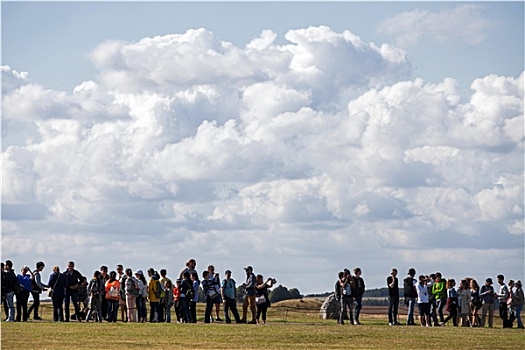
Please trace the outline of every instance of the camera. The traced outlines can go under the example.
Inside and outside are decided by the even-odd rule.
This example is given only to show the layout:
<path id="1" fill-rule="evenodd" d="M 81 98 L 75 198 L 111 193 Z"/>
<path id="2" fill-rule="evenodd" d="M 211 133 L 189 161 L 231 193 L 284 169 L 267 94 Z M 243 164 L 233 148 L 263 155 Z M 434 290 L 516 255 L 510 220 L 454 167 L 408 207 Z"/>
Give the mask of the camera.
<path id="1" fill-rule="evenodd" d="M 272 284 L 275 284 L 276 283 L 276 279 L 274 278 L 269 279 L 271 280 Z"/>

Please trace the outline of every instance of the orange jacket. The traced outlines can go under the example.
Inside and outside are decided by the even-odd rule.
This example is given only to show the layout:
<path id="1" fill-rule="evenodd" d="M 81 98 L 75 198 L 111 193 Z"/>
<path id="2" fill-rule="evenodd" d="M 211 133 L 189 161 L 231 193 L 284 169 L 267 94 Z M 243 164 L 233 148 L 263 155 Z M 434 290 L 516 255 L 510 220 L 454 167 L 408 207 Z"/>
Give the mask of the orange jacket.
<path id="1" fill-rule="evenodd" d="M 107 300 L 114 300 L 118 301 L 119 300 L 120 282 L 117 280 L 111 282 L 108 280 L 105 285 L 106 297 Z M 115 293 L 116 290 L 116 295 Z"/>

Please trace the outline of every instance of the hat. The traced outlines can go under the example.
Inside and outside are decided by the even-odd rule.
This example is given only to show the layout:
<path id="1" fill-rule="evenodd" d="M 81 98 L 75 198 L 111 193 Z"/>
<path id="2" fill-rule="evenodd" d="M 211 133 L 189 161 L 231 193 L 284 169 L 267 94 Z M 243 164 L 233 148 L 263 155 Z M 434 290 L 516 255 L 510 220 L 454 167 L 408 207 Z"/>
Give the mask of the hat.
<path id="1" fill-rule="evenodd" d="M 521 287 L 522 286 L 522 282 L 519 280 L 518 279 L 515 283 L 516 286 L 520 286 Z"/>
<path id="2" fill-rule="evenodd" d="M 142 275 L 143 275 L 143 271 L 139 269 L 139 270 L 136 271 L 135 274 Z"/>
<path id="3" fill-rule="evenodd" d="M 488 278 L 484 281 L 489 283 L 492 284 L 493 284 L 493 282 L 491 278 Z"/>
<path id="4" fill-rule="evenodd" d="M 233 273 L 229 270 L 226 270 L 225 273 L 226 274 L 230 274 Z"/>
<path id="5" fill-rule="evenodd" d="M 252 266 L 247 266 L 247 267 L 243 269 L 247 271 L 249 271 L 247 270 L 253 271 L 253 270 Z"/>

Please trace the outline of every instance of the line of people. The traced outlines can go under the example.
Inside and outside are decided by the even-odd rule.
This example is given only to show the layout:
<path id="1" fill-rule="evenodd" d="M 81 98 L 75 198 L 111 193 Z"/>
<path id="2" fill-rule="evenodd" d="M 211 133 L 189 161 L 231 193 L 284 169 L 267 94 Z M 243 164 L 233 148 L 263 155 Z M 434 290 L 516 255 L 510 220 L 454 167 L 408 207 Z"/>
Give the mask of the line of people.
<path id="1" fill-rule="evenodd" d="M 492 279 L 488 277 L 481 287 L 474 278 L 465 278 L 461 280 L 457 288 L 455 279 L 445 279 L 440 272 L 428 275 L 421 275 L 416 279 L 416 269 L 410 268 L 406 277 L 403 281 L 403 292 L 405 304 L 408 309 L 406 325 L 410 326 L 416 325 L 414 316 L 415 306 L 419 307 L 420 325 L 426 327 L 436 327 L 443 326 L 451 320 L 454 326 L 460 325 L 474 327 L 484 327 L 488 315 L 488 327 L 492 329 L 495 303 L 497 304 L 504 328 L 511 328 L 515 319 L 518 327 L 523 330 L 524 326 L 521 318 L 521 313 L 524 303 L 524 294 L 521 281 L 510 280 L 506 286 L 503 275 L 497 275 L 499 287 L 498 292 L 494 290 Z M 359 317 L 365 285 L 360 268 L 355 268 L 353 276 L 347 268 L 338 273 L 338 279 L 335 285 L 335 296 L 339 302 L 340 308 L 338 323 L 343 325 L 345 318 L 349 318 L 350 324 L 359 325 Z M 394 267 L 386 280 L 389 294 L 388 301 L 388 321 L 390 326 L 401 325 L 398 316 L 400 297 L 398 271 Z M 443 311 L 449 312 L 446 318 Z"/>
<path id="2" fill-rule="evenodd" d="M 101 266 L 100 270 L 95 271 L 89 281 L 76 269 L 73 261 L 68 262 L 66 271 L 61 272 L 59 266 L 54 266 L 47 284 L 42 281 L 41 273 L 46 265 L 42 262 L 37 262 L 34 272 L 27 266 L 22 267 L 20 274 L 15 275 L 12 262 L 8 260 L 2 264 L 2 300 L 7 321 L 27 321 L 32 311 L 34 321 L 43 319 L 38 315 L 41 294 L 47 290 L 53 304 L 53 321 L 60 322 L 78 321 L 117 322 L 119 308 L 122 322 L 148 322 L 147 307 L 148 301 L 150 306 L 149 322 L 171 322 L 172 309 L 174 309 L 176 321 L 182 323 L 197 323 L 196 304 L 199 299 L 199 287 L 206 303 L 204 322 L 223 321 L 219 316 L 223 304 L 225 323 L 231 323 L 230 311 L 236 323 L 266 324 L 266 311 L 270 305 L 269 290 L 277 281 L 271 277 L 265 281 L 262 275 L 254 275 L 252 266 L 245 267 L 246 281 L 241 285 L 244 295 L 241 318 L 237 309 L 237 286 L 230 269 L 225 271 L 225 278 L 222 280 L 212 264 L 202 274 L 202 281 L 199 280 L 195 259 L 189 259 L 173 284 L 165 269 L 160 269 L 160 274 L 153 268 L 147 269 L 148 282 L 142 270 L 124 269 L 123 265 L 117 265 L 115 271 L 108 272 L 108 266 Z M 27 307 L 30 293 L 33 297 L 33 303 L 30 308 Z M 73 303 L 74 314 L 70 315 L 70 303 Z M 247 321 L 248 307 L 251 312 L 251 320 Z M 16 317 L 14 303 L 15 295 L 17 308 Z M 215 318 L 211 317 L 215 306 Z"/>

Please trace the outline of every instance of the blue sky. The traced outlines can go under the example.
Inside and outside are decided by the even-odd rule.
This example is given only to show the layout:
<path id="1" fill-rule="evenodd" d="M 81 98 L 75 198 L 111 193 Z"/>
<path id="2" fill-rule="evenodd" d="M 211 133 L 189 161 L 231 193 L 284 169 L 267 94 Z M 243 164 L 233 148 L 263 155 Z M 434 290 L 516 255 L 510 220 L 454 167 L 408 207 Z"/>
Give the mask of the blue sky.
<path id="1" fill-rule="evenodd" d="M 2 256 L 20 265 L 43 260 L 50 266 L 74 259 L 85 275 L 101 264 L 178 269 L 188 257 L 197 257 L 200 269 L 212 262 L 220 271 L 230 267 L 240 280 L 243 265 L 252 264 L 257 272 L 273 275 L 283 284 L 307 293 L 329 290 L 339 269 L 360 266 L 369 287 L 382 287 L 391 267 L 397 266 L 403 275 L 410 266 L 425 274 L 438 270 L 455 279 L 470 275 L 482 279 L 502 272 L 515 279 L 524 278 L 523 189 L 523 118 L 524 2 L 331 2 L 214 2 L 210 3 L 146 2 L 2 2 Z"/>

